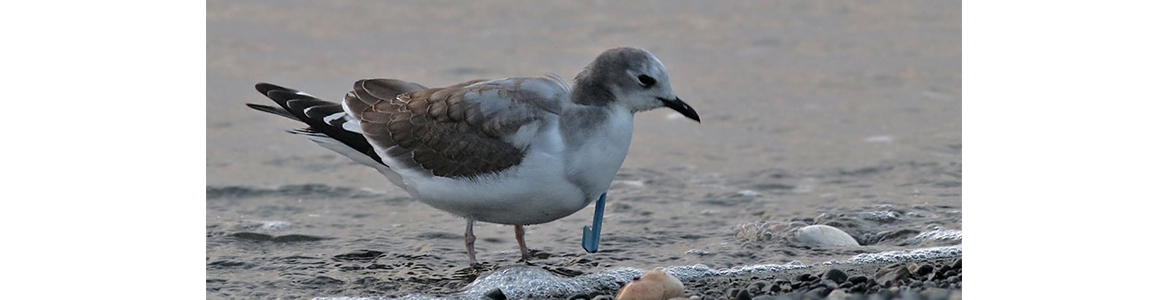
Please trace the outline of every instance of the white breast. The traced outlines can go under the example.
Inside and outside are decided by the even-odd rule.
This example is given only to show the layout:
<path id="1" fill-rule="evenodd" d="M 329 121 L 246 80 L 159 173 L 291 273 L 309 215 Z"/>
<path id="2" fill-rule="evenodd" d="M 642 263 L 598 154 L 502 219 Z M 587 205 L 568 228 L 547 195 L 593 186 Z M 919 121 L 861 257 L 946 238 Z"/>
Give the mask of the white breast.
<path id="1" fill-rule="evenodd" d="M 608 111 L 609 116 L 605 125 L 592 135 L 579 147 L 565 151 L 566 169 L 566 174 L 569 180 L 581 186 L 586 195 L 586 201 L 582 204 L 582 208 L 595 200 L 608 189 L 626 157 L 631 143 L 633 128 L 633 114 L 627 110 L 618 108 Z"/>

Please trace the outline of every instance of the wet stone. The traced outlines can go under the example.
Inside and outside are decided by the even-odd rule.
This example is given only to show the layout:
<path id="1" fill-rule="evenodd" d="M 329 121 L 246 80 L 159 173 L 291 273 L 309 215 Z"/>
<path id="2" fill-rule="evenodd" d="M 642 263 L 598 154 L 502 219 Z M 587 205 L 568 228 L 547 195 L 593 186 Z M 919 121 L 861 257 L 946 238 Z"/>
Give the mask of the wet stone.
<path id="1" fill-rule="evenodd" d="M 486 293 L 483 298 L 485 299 L 496 300 L 505 300 L 507 299 L 503 292 L 499 288 L 495 288 Z"/>
<path id="2" fill-rule="evenodd" d="M 855 285 L 866 283 L 869 280 L 867 276 L 861 275 L 854 275 L 856 276 L 849 277 L 847 280 Z"/>
<path id="3" fill-rule="evenodd" d="M 928 264 L 923 264 L 919 266 L 914 270 L 914 274 L 919 277 L 925 277 L 933 272 L 934 268 L 932 265 Z"/>
<path id="4" fill-rule="evenodd" d="M 848 291 L 852 293 L 861 294 L 865 293 L 870 290 L 868 289 L 870 288 L 865 285 L 863 285 L 859 284 L 852 287 L 852 288 Z M 876 288 L 876 285 L 872 287 Z"/>
<path id="5" fill-rule="evenodd" d="M 769 284 L 765 281 L 757 281 L 752 283 L 748 290 L 763 291 L 767 288 Z"/>
<path id="6" fill-rule="evenodd" d="M 733 299 L 736 300 L 752 300 L 751 295 L 747 290 L 737 290 Z"/>
<path id="7" fill-rule="evenodd" d="M 771 296 L 763 296 L 752 298 L 752 300 L 795 300 L 800 298 L 795 298 L 788 295 L 773 295 Z"/>
<path id="8" fill-rule="evenodd" d="M 740 290 L 741 289 L 731 287 L 724 290 L 724 294 L 727 299 L 734 299 L 738 294 Z"/>
<path id="9" fill-rule="evenodd" d="M 836 283 L 840 283 L 844 282 L 848 279 L 848 275 L 845 272 L 838 269 L 828 269 L 822 274 L 821 278 L 824 279 L 830 280 Z"/>
<path id="10" fill-rule="evenodd" d="M 810 225 L 796 230 L 795 239 L 800 242 L 811 245 L 820 246 L 833 246 L 856 247 L 861 246 L 853 237 L 841 230 L 832 226 L 820 225 Z"/>
<path id="11" fill-rule="evenodd" d="M 843 290 L 835 289 L 830 292 L 826 297 L 826 299 L 831 300 L 844 300 L 849 299 L 849 294 Z"/>
<path id="12" fill-rule="evenodd" d="M 895 284 L 896 284 L 901 280 L 909 277 L 910 273 L 908 269 L 904 266 L 896 265 L 897 266 L 888 267 L 878 270 L 876 276 L 876 282 L 885 287 L 890 287 Z"/>
<path id="13" fill-rule="evenodd" d="M 820 285 L 822 285 L 826 287 L 831 290 L 833 289 L 837 289 L 839 286 L 837 283 L 831 280 L 826 279 L 822 279 L 820 283 Z"/>
<path id="14" fill-rule="evenodd" d="M 765 291 L 769 293 L 770 294 L 775 294 L 779 293 L 783 291 L 783 287 L 779 284 L 770 284 L 770 285 L 766 287 Z"/>
<path id="15" fill-rule="evenodd" d="M 828 289 L 824 287 L 818 287 L 813 289 L 812 289 L 805 293 L 806 298 L 807 297 L 813 297 L 817 299 L 823 298 L 828 295 L 831 291 L 831 289 Z"/>

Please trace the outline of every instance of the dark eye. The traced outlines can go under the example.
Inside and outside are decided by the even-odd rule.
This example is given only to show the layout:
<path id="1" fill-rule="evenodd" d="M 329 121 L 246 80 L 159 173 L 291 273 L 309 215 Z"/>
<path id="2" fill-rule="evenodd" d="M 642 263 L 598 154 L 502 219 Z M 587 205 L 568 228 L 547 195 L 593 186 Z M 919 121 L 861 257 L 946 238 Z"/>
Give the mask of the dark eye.
<path id="1" fill-rule="evenodd" d="M 649 76 L 645 75 L 639 75 L 638 78 L 639 81 L 643 86 L 648 88 L 652 86 L 656 83 L 655 79 Z"/>

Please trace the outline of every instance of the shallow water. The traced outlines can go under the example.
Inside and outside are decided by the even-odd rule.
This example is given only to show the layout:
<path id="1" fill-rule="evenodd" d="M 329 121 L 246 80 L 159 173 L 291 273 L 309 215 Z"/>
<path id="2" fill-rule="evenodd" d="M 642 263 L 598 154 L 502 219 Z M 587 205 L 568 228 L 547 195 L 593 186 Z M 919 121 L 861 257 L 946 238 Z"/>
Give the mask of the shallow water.
<path id="1" fill-rule="evenodd" d="M 961 252 L 962 218 L 960 4 L 952 1 L 873 1 L 861 3 L 787 2 L 580 2 L 525 5 L 486 2 L 212 1 L 208 2 L 207 298 L 397 297 L 415 293 L 439 296 L 456 294 L 476 279 L 509 270 L 542 271 L 565 279 L 627 275 L 622 270 L 701 265 L 714 271 L 761 265 L 796 266 L 863 258 L 872 253 L 943 247 Z M 405 78 L 428 86 L 484 78 L 557 72 L 568 78 L 604 49 L 623 45 L 645 47 L 666 63 L 676 93 L 697 109 L 704 120 L 700 125 L 663 110 L 639 115 L 631 152 L 610 191 L 600 252 L 591 255 L 580 249 L 581 227 L 589 224 L 593 207 L 552 223 L 529 226 L 527 240 L 539 259 L 522 264 L 509 225 L 477 224 L 480 269 L 468 269 L 462 238 L 464 221 L 412 200 L 374 171 L 281 130 L 297 127 L 293 122 L 247 109 L 243 103 L 268 103 L 251 85 L 262 80 L 297 88 L 327 99 L 339 99 L 356 79 L 374 77 Z M 862 245 L 856 248 L 816 247 L 793 241 L 790 230 L 813 223 L 840 227 Z"/>

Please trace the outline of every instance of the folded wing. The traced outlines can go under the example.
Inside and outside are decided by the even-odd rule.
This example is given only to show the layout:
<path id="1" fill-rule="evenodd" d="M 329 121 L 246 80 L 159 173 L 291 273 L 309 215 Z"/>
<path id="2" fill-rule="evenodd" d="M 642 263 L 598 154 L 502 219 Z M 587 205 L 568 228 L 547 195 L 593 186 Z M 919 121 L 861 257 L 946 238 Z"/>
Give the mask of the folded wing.
<path id="1" fill-rule="evenodd" d="M 537 131 L 560 113 L 562 107 L 569 102 L 568 84 L 554 76 L 539 78 L 508 78 L 488 81 L 480 80 L 465 82 L 447 87 L 417 90 L 409 93 L 399 93 L 403 82 L 389 79 L 369 79 L 356 82 L 353 91 L 347 94 L 343 104 L 347 113 L 359 122 L 362 134 L 383 161 L 395 161 L 406 167 L 444 177 L 473 177 L 500 172 L 520 163 Z"/>

